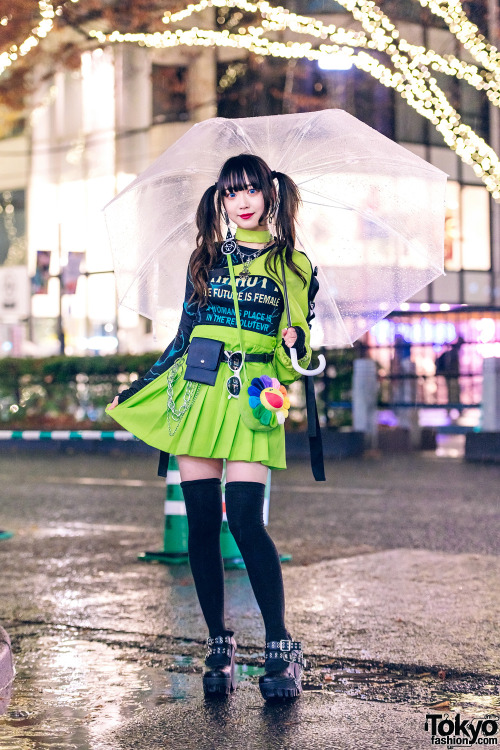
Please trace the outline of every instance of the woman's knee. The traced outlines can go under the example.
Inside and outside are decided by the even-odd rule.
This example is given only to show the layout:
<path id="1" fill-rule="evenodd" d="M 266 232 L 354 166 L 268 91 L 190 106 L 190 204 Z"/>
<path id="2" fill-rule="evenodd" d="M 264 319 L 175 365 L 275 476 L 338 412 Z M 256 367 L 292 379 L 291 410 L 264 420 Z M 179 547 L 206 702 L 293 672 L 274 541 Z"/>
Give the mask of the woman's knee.
<path id="1" fill-rule="evenodd" d="M 192 481 L 216 478 L 220 480 L 222 476 L 223 460 L 219 459 L 196 457 L 185 455 L 179 455 L 177 458 L 181 477 L 181 481 Z"/>
<path id="2" fill-rule="evenodd" d="M 240 481 L 266 484 L 268 476 L 269 468 L 260 463 L 240 461 L 226 461 L 226 481 L 228 482 Z"/>

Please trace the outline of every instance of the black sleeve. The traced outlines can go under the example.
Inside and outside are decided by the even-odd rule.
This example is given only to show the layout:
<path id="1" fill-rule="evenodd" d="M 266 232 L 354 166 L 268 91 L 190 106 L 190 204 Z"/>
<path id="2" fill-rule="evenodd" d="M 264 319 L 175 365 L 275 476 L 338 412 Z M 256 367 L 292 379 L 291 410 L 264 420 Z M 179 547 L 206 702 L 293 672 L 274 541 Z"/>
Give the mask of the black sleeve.
<path id="1" fill-rule="evenodd" d="M 306 320 L 311 329 L 311 322 L 315 316 L 314 310 L 315 304 L 314 300 L 319 288 L 319 283 L 317 278 L 318 270 L 317 265 L 312 272 L 308 293 L 308 313 Z M 297 339 L 295 345 L 298 360 L 305 356 L 306 352 L 305 341 L 305 333 L 302 328 L 295 326 L 294 328 L 297 334 Z M 289 358 L 290 355 L 290 351 L 288 346 L 287 346 L 282 339 L 282 346 Z"/>
<path id="2" fill-rule="evenodd" d="M 308 314 L 306 319 L 310 329 L 311 327 L 311 322 L 315 316 L 314 310 L 315 306 L 315 298 L 319 289 L 319 282 L 317 277 L 318 273 L 318 268 L 317 266 L 313 269 L 308 292 L 308 303 L 309 309 Z"/>
<path id="3" fill-rule="evenodd" d="M 174 339 L 170 343 L 157 361 L 143 377 L 133 382 L 129 388 L 119 393 L 118 402 L 121 403 L 140 390 L 145 386 L 171 367 L 176 360 L 183 355 L 188 346 L 191 333 L 197 318 L 198 310 L 198 305 L 196 301 L 189 302 L 194 290 L 192 282 L 188 272 L 186 282 L 186 289 L 181 318 L 178 330 Z"/>

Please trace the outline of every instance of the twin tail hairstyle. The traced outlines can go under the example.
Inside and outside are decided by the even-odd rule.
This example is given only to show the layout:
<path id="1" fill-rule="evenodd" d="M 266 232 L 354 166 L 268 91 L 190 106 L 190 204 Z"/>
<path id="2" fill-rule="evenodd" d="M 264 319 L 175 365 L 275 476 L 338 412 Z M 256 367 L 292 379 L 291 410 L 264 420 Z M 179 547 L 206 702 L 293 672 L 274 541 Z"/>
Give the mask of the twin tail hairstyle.
<path id="1" fill-rule="evenodd" d="M 264 160 L 256 155 L 244 153 L 228 159 L 222 167 L 216 183 L 210 186 L 203 195 L 197 209 L 196 216 L 197 231 L 196 248 L 191 257 L 189 265 L 189 271 L 194 287 L 194 296 L 201 304 L 205 304 L 208 294 L 208 273 L 215 265 L 223 239 L 221 227 L 224 213 L 223 197 L 230 193 L 247 189 L 248 184 L 263 193 L 264 209 L 258 223 L 272 218 L 275 228 L 275 243 L 268 253 L 265 264 L 266 271 L 279 279 L 282 275 L 276 270 L 282 256 L 287 265 L 305 284 L 306 280 L 298 266 L 293 262 L 292 257 L 295 241 L 295 220 L 301 201 L 298 187 L 292 179 L 284 173 L 272 171 Z"/>

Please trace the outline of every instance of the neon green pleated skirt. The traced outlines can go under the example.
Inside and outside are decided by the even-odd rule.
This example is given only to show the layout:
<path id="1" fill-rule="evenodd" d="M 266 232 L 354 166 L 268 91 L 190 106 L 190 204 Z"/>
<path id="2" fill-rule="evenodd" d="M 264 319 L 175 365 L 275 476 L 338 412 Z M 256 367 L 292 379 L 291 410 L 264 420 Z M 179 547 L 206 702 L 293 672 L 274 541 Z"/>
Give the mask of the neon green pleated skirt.
<path id="1" fill-rule="evenodd" d="M 228 397 L 226 381 L 233 374 L 225 362 L 220 364 L 215 386 L 200 384 L 190 407 L 179 422 L 167 416 L 167 379 L 169 371 L 165 372 L 128 399 L 107 413 L 124 428 L 146 443 L 158 449 L 172 454 L 262 463 L 272 469 L 286 469 L 284 425 L 280 425 L 269 431 L 251 431 L 240 418 L 238 399 Z M 237 329 L 218 326 L 196 326 L 191 335 L 223 341 L 225 350 L 240 350 L 239 338 Z M 253 332 L 244 331 L 245 352 L 260 353 L 272 352 L 276 343 L 275 339 Z M 177 411 L 182 406 L 188 382 L 184 380 L 185 355 L 173 386 L 174 401 Z M 251 379 L 265 374 L 271 377 L 277 377 L 273 364 L 252 363 L 246 365 L 247 376 Z M 240 398 L 246 395 L 242 389 Z"/>

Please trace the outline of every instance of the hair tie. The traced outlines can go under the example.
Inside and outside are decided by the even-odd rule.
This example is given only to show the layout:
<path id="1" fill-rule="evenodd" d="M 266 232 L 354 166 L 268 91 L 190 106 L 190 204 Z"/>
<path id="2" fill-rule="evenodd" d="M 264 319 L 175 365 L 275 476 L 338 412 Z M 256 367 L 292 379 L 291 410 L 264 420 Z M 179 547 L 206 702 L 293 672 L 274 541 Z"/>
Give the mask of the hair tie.
<path id="1" fill-rule="evenodd" d="M 277 176 L 277 172 L 274 170 L 272 170 L 271 173 L 272 178 L 275 179 Z"/>

